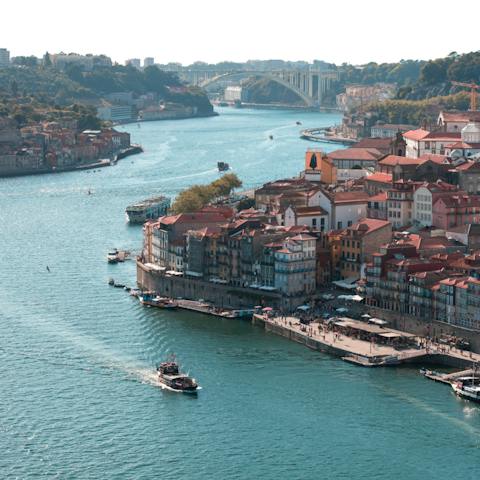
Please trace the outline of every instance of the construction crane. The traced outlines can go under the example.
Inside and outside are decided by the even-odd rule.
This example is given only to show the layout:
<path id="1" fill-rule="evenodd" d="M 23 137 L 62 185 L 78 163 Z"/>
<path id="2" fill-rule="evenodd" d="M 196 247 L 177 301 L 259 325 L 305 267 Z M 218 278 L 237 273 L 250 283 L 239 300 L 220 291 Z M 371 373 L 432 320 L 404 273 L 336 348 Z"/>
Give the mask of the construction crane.
<path id="1" fill-rule="evenodd" d="M 480 89 L 480 85 L 477 84 L 472 82 L 470 83 L 466 83 L 462 82 L 452 81 L 452 85 L 466 87 L 471 89 L 470 94 L 470 111 L 476 111 L 477 109 L 477 90 Z"/>

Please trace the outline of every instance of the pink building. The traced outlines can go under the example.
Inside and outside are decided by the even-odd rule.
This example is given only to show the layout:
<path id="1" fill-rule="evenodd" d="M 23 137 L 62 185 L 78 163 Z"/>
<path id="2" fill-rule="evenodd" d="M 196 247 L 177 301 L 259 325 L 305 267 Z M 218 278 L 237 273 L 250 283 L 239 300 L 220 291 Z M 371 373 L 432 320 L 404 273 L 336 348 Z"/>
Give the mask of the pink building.
<path id="1" fill-rule="evenodd" d="M 480 195 L 453 194 L 448 196 L 441 196 L 434 202 L 432 210 L 432 224 L 439 228 L 445 229 L 473 223 L 480 223 Z"/>

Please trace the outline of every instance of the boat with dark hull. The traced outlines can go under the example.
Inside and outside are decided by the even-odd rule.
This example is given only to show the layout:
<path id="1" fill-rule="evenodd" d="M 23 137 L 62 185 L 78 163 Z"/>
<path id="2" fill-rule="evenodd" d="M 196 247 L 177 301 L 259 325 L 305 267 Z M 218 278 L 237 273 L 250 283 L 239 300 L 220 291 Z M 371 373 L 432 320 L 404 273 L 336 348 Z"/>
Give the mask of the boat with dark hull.
<path id="1" fill-rule="evenodd" d="M 173 357 L 170 361 L 162 362 L 157 368 L 158 380 L 167 387 L 172 390 L 184 393 L 197 394 L 198 386 L 195 379 L 185 374 L 180 372 L 178 364 Z"/>
<path id="2" fill-rule="evenodd" d="M 219 172 L 228 171 L 230 168 L 228 163 L 224 162 L 217 162 L 217 167 Z"/>
<path id="3" fill-rule="evenodd" d="M 138 297 L 142 305 L 159 308 L 168 309 L 174 309 L 178 308 L 178 303 L 171 299 L 166 297 L 162 297 L 150 292 L 146 292 L 148 293 L 139 294 Z"/>

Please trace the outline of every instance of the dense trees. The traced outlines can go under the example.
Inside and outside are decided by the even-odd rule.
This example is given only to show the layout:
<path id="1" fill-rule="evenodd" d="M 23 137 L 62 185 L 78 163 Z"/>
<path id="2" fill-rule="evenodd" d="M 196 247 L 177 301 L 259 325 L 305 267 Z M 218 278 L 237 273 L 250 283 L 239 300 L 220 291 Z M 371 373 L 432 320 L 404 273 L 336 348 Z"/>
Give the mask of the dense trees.
<path id="1" fill-rule="evenodd" d="M 207 185 L 194 185 L 184 190 L 177 196 L 173 205 L 172 209 L 176 214 L 186 212 L 192 212 L 198 210 L 219 197 L 224 197 L 230 195 L 233 190 L 242 186 L 242 183 L 235 173 L 230 173 L 222 176 L 222 177 Z"/>

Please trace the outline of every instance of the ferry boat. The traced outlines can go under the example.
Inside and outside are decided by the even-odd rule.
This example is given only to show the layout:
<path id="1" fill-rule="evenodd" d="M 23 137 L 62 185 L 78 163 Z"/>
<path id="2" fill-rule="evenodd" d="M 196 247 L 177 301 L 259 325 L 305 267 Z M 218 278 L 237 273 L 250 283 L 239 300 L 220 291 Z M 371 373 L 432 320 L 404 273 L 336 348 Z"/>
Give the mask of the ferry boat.
<path id="1" fill-rule="evenodd" d="M 158 366 L 157 371 L 159 381 L 171 389 L 177 391 L 185 393 L 196 394 L 197 392 L 198 386 L 195 379 L 179 371 L 179 367 L 175 360 L 173 359 L 169 361 L 163 362 Z"/>
<path id="2" fill-rule="evenodd" d="M 135 204 L 131 205 L 126 208 L 126 212 L 127 218 L 130 223 L 143 223 L 149 219 L 155 219 L 166 214 L 170 206 L 170 198 L 163 196 L 158 196 L 147 199 Z"/>
<path id="3" fill-rule="evenodd" d="M 217 162 L 217 167 L 219 172 L 226 171 L 230 168 L 228 163 L 224 162 Z"/>
<path id="4" fill-rule="evenodd" d="M 178 303 L 169 298 L 163 297 L 147 292 L 148 293 L 139 294 L 138 297 L 142 305 L 166 309 L 175 309 L 178 307 Z"/>
<path id="5" fill-rule="evenodd" d="M 455 393 L 459 396 L 465 399 L 480 403 L 480 378 L 472 376 L 473 377 L 461 377 L 452 383 L 452 387 Z"/>
<path id="6" fill-rule="evenodd" d="M 119 261 L 119 252 L 117 249 L 113 249 L 107 253 L 107 262 L 110 263 L 118 263 Z"/>

